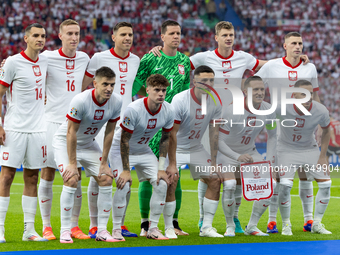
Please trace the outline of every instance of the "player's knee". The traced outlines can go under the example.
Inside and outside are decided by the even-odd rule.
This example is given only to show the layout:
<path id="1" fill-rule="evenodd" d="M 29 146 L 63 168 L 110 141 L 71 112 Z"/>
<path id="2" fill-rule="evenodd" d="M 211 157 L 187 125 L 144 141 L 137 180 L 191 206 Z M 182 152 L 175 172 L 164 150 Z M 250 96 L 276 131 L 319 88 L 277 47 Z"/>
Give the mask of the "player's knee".
<path id="1" fill-rule="evenodd" d="M 73 176 L 66 182 L 65 181 L 65 185 L 73 188 L 77 188 L 79 178 L 78 180 L 78 176 L 75 175 Z"/>
<path id="2" fill-rule="evenodd" d="M 293 184 L 293 181 L 290 179 L 286 178 L 282 178 L 280 181 L 281 187 L 282 185 L 287 187 L 292 188 Z"/>
<path id="3" fill-rule="evenodd" d="M 232 180 L 227 180 L 223 182 L 223 190 L 236 190 L 236 186 L 237 182 L 235 179 L 230 179 Z"/>
<path id="4" fill-rule="evenodd" d="M 208 180 L 205 180 L 205 183 L 207 183 L 210 190 L 212 190 L 214 192 L 218 192 L 220 191 L 221 183 L 220 179 L 218 178 L 212 178 Z"/>
<path id="5" fill-rule="evenodd" d="M 11 186 L 12 183 L 14 178 L 14 177 L 15 176 L 10 173 L 1 173 L 0 178 L 1 182 L 1 186 L 5 186 L 3 187 L 7 186 L 5 187 Z"/>
<path id="6" fill-rule="evenodd" d="M 37 174 L 33 174 L 35 175 L 27 176 L 24 178 L 25 185 L 28 185 L 37 186 L 38 181 L 39 177 L 39 175 Z"/>
<path id="7" fill-rule="evenodd" d="M 103 175 L 99 180 L 99 186 L 111 186 L 112 184 L 112 178 L 106 175 Z"/>
<path id="8" fill-rule="evenodd" d="M 163 180 L 162 179 L 158 182 L 160 183 L 157 185 L 157 181 L 154 181 L 151 183 L 154 189 L 154 192 L 156 192 L 160 194 L 164 194 L 165 193 L 166 195 L 167 191 L 167 183 Z"/>
<path id="9" fill-rule="evenodd" d="M 330 180 L 322 182 L 317 182 L 319 189 L 326 189 L 330 190 L 332 181 Z"/>

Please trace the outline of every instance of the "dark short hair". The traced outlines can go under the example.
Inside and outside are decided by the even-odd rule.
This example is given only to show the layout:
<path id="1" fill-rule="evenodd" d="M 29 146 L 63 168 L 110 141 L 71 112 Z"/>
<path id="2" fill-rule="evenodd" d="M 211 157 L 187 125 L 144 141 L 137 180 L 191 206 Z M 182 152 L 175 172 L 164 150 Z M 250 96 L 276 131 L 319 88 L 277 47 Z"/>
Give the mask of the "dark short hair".
<path id="1" fill-rule="evenodd" d="M 104 66 L 96 70 L 95 74 L 95 78 L 102 78 L 104 77 L 108 79 L 112 79 L 116 77 L 115 73 L 111 68 Z"/>
<path id="2" fill-rule="evenodd" d="M 163 22 L 161 26 L 161 34 L 165 34 L 167 30 L 167 27 L 170 26 L 177 26 L 181 27 L 179 23 L 173 20 L 168 20 L 164 22 Z"/>
<path id="3" fill-rule="evenodd" d="M 247 78 L 244 83 L 244 88 L 248 87 L 250 84 L 250 82 L 255 81 L 262 81 L 262 78 L 259 76 L 251 76 Z"/>
<path id="4" fill-rule="evenodd" d="M 125 22 L 120 22 L 116 24 L 113 29 L 113 33 L 115 33 L 120 29 L 118 28 L 127 27 L 133 28 L 131 23 Z"/>
<path id="5" fill-rule="evenodd" d="M 25 34 L 28 35 L 33 27 L 40 28 L 44 28 L 41 24 L 37 23 L 35 23 L 28 25 L 25 29 Z"/>
<path id="6" fill-rule="evenodd" d="M 306 80 L 298 80 L 294 85 L 294 87 L 300 87 L 306 85 L 312 85 L 312 83 L 310 81 Z"/>
<path id="7" fill-rule="evenodd" d="M 170 84 L 169 82 L 163 75 L 159 74 L 152 74 L 152 75 L 148 77 L 146 81 L 146 85 L 152 87 L 164 86 L 166 87 L 170 86 Z"/>
<path id="8" fill-rule="evenodd" d="M 290 33 L 286 34 L 284 38 L 285 40 L 291 37 L 302 37 L 300 33 L 296 32 L 288 32 Z"/>
<path id="9" fill-rule="evenodd" d="M 199 75 L 202 73 L 213 73 L 215 76 L 215 74 L 212 68 L 209 67 L 205 65 L 200 65 L 202 66 L 197 67 L 194 72 L 194 76 Z"/>

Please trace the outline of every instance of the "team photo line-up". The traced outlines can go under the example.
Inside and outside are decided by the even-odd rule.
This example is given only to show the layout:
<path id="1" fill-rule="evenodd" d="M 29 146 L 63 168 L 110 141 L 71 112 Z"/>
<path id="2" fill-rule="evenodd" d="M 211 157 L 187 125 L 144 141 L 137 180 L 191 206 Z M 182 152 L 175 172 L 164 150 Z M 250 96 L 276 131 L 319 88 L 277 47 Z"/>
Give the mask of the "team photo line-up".
<path id="1" fill-rule="evenodd" d="M 303 42 L 300 33 L 292 32 L 285 35 L 283 45 L 286 55 L 281 58 L 267 61 L 257 59 L 246 52 L 233 50 L 235 31 L 231 22 L 221 21 L 215 27 L 216 50 L 197 53 L 189 58 L 177 50 L 181 39 L 181 27 L 176 21 L 166 20 L 161 27 L 161 38 L 163 45 L 154 48 L 140 60 L 130 49 L 133 42 L 133 26 L 124 21 L 115 25 L 112 36 L 114 48 L 96 54 L 90 59 L 86 53 L 77 50 L 80 34 L 80 26 L 76 21 L 69 19 L 60 23 L 58 35 L 63 47 L 53 51 L 43 50 L 46 37 L 45 28 L 36 22 L 25 29 L 24 39 L 27 49 L 4 60 L 0 73 L 0 99 L 6 94 L 7 101 L 4 125 L 0 127 L 1 160 L 0 189 L 0 243 L 5 243 L 5 221 L 10 199 L 10 189 L 17 168 L 23 167 L 24 188 L 22 198 L 24 217 L 23 241 L 46 241 L 56 239 L 51 226 L 52 188 L 57 168 L 63 179 L 63 186 L 60 198 L 60 243 L 73 243 L 73 238 L 112 242 L 125 241 L 124 237 L 138 237 L 125 226 L 125 217 L 131 194 L 131 167 L 135 168 L 139 182 L 139 201 L 141 217 L 141 236 L 157 240 L 176 239 L 178 235 L 190 235 L 180 228 L 178 218 L 182 194 L 180 179 L 182 165 L 188 164 L 193 180 L 198 180 L 199 219 L 200 237 L 231 237 L 238 233 L 267 237 L 269 233 L 277 233 L 276 216 L 279 208 L 282 219 L 281 235 L 292 235 L 290 219 L 291 195 L 295 171 L 299 172 L 299 190 L 304 216 L 304 231 L 322 234 L 331 234 L 321 222 L 329 202 L 331 182 L 328 167 L 318 172 L 316 165 L 329 165 L 326 154 L 330 137 L 330 119 L 328 111 L 320 102 L 316 68 L 302 52 Z M 267 164 L 284 169 L 290 167 L 291 171 L 279 171 L 262 179 L 267 181 L 263 188 L 269 190 L 270 195 L 254 201 L 251 216 L 246 228 L 242 229 L 238 216 L 242 198 L 241 164 L 255 164 L 265 161 L 255 148 L 255 140 L 265 126 L 267 134 Z M 276 110 L 265 115 L 255 114 L 256 110 L 270 112 L 271 104 L 264 101 L 265 87 L 271 90 L 293 87 L 292 99 L 302 103 L 288 104 L 283 115 L 278 102 Z M 85 169 L 86 177 L 90 177 L 87 193 L 90 221 L 90 233 L 86 234 L 77 226 L 82 202 L 81 167 Z M 243 115 L 234 115 L 232 93 L 217 81 L 223 81 L 225 86 L 230 82 L 242 92 Z M 227 227 L 223 236 L 211 225 L 221 197 Z M 257 228 L 257 222 L 269 206 L 269 219 L 266 234 Z M 43 224 L 42 237 L 35 231 L 34 223 L 38 200 Z M 313 180 L 317 180 L 318 188 L 313 216 Z M 165 225 L 164 235 L 157 227 L 162 212 Z M 245 70 L 251 70 L 257 74 L 242 81 Z M 111 210 L 113 224 L 112 233 L 106 229 Z M 294 120 L 295 125 L 283 126 L 278 123 L 287 120 Z M 227 165 L 227 171 L 210 171 Z M 114 181 L 117 188 L 113 196 L 111 189 Z M 245 121 L 246 125 L 233 125 L 232 121 L 241 123 Z M 131 101 L 136 94 L 144 97 Z M 217 125 L 214 120 L 225 120 Z M 201 166 L 208 170 L 197 171 Z M 92 82 L 94 88 L 86 89 Z M 192 82 L 189 76 L 194 71 Z M 39 185 L 39 168 L 41 172 Z"/>

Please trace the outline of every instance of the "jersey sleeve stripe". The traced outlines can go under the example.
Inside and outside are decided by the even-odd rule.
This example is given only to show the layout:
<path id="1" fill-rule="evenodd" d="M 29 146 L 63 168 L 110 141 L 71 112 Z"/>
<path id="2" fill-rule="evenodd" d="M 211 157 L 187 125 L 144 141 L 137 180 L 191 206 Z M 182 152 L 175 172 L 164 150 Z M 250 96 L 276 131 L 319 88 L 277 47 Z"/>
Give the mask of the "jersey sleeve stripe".
<path id="1" fill-rule="evenodd" d="M 174 120 L 174 123 L 177 124 L 181 124 L 181 121 L 177 120 Z"/>
<path id="2" fill-rule="evenodd" d="M 91 78 L 93 78 L 95 76 L 86 71 L 85 74 L 87 76 Z"/>
<path id="3" fill-rule="evenodd" d="M 6 87 L 9 87 L 11 85 L 5 82 L 0 80 L 0 84 Z"/>
<path id="4" fill-rule="evenodd" d="M 255 70 L 259 64 L 259 60 L 257 59 L 256 58 L 256 63 L 252 70 L 255 71 Z"/>
<path id="5" fill-rule="evenodd" d="M 133 133 L 133 130 L 131 130 L 122 125 L 122 124 L 121 122 L 120 126 L 123 130 L 131 134 Z"/>
<path id="6" fill-rule="evenodd" d="M 330 123 L 325 127 L 320 127 L 323 129 L 327 129 L 330 125 Z"/>
<path id="7" fill-rule="evenodd" d="M 115 118 L 117 119 L 110 119 L 109 122 L 116 122 L 121 118 L 119 117 Z"/>
<path id="8" fill-rule="evenodd" d="M 194 70 L 195 68 L 195 67 L 191 61 L 190 59 L 191 70 Z"/>
<path id="9" fill-rule="evenodd" d="M 319 91 L 319 87 L 315 87 L 317 88 L 313 88 L 313 92 Z"/>
<path id="10" fill-rule="evenodd" d="M 165 132 L 169 132 L 174 128 L 172 127 L 169 129 L 167 129 L 163 127 L 162 130 Z"/>
<path id="11" fill-rule="evenodd" d="M 229 135 L 230 131 L 227 131 L 221 128 L 219 128 L 219 131 L 227 135 Z"/>
<path id="12" fill-rule="evenodd" d="M 67 114 L 66 117 L 70 120 L 76 123 L 81 123 L 81 121 L 76 119 L 72 117 Z"/>

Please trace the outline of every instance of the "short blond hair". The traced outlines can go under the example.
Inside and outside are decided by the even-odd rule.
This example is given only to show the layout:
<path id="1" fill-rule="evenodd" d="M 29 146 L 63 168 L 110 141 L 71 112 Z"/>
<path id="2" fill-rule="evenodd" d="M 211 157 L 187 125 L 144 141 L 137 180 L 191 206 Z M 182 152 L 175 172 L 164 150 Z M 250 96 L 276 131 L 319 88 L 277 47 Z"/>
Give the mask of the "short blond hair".
<path id="1" fill-rule="evenodd" d="M 70 19 L 66 19 L 68 20 L 64 20 L 59 26 L 59 31 L 61 34 L 62 27 L 72 25 L 76 25 L 80 27 L 79 23 L 77 21 Z"/>
<path id="2" fill-rule="evenodd" d="M 231 22 L 225 21 L 222 21 L 218 22 L 215 26 L 215 33 L 217 36 L 222 29 L 226 29 L 229 30 L 234 29 L 234 27 Z"/>

